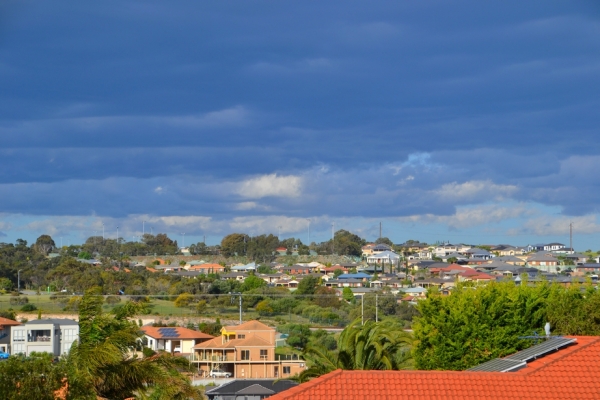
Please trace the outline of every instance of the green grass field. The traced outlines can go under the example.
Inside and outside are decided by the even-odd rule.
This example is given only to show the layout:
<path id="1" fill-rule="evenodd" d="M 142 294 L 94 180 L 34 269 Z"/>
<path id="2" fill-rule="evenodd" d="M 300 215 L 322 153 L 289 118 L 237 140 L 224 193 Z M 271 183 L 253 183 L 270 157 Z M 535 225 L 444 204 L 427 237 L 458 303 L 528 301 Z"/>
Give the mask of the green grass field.
<path id="1" fill-rule="evenodd" d="M 161 318 L 168 321 L 169 317 L 178 318 L 219 318 L 223 320 L 238 320 L 239 316 L 239 310 L 236 306 L 215 308 L 209 306 L 203 314 L 199 314 L 192 308 L 180 307 L 176 307 L 173 301 L 156 299 L 151 299 L 149 311 L 146 315 Z M 59 314 L 69 315 L 76 314 L 77 310 L 66 308 L 65 307 L 70 296 L 66 296 L 60 300 L 58 299 L 51 299 L 49 294 L 31 295 L 21 295 L 20 298 L 28 297 L 28 304 L 33 304 L 37 309 L 33 311 L 20 311 L 24 304 L 11 304 L 11 299 L 15 302 L 18 297 L 11 296 L 10 294 L 4 294 L 0 296 L 0 311 L 5 311 L 11 309 L 15 311 L 19 314 L 25 313 L 35 315 L 41 310 L 42 315 L 49 314 Z M 274 316 L 260 317 L 257 312 L 252 309 L 248 309 L 243 312 L 243 320 L 257 319 L 258 318 L 265 321 L 287 323 L 291 322 L 296 323 L 308 323 L 308 320 L 298 315 L 289 314 Z M 110 311 L 116 306 L 123 303 L 125 299 L 123 301 L 114 305 L 104 304 L 102 308 L 106 311 Z"/>

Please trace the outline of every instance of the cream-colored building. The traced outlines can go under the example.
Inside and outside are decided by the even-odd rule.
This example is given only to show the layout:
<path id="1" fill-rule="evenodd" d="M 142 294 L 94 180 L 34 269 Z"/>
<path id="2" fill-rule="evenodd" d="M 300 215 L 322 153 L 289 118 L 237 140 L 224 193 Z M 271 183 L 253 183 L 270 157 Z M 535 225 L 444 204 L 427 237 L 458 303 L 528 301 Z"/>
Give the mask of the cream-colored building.
<path id="1" fill-rule="evenodd" d="M 145 337 L 147 347 L 155 351 L 162 350 L 173 354 L 177 353 L 186 354 L 192 354 L 194 346 L 200 343 L 214 338 L 214 336 L 197 331 L 182 327 L 159 327 L 143 326 L 141 329 Z"/>

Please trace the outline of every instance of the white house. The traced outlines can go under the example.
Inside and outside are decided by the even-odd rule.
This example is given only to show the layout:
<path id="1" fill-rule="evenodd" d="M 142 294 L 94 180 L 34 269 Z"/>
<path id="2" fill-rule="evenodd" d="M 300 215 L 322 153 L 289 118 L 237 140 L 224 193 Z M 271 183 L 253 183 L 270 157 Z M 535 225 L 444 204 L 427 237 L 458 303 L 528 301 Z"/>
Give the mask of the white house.
<path id="1" fill-rule="evenodd" d="M 400 259 L 399 255 L 391 251 L 385 251 L 380 253 L 371 255 L 367 257 L 367 262 L 370 264 L 381 264 L 383 263 L 396 265 Z"/>
<path id="2" fill-rule="evenodd" d="M 73 342 L 79 339 L 79 325 L 77 321 L 69 319 L 41 319 L 30 321 L 20 326 L 13 327 L 11 331 L 11 350 L 12 354 L 24 354 L 28 356 L 33 352 L 44 352 L 59 356 L 68 352 Z"/>
<path id="3" fill-rule="evenodd" d="M 173 353 L 192 354 L 194 346 L 215 337 L 205 333 L 181 327 L 158 327 L 144 326 L 141 328 L 147 342 L 147 347 L 155 351 L 163 350 L 167 352 Z"/>

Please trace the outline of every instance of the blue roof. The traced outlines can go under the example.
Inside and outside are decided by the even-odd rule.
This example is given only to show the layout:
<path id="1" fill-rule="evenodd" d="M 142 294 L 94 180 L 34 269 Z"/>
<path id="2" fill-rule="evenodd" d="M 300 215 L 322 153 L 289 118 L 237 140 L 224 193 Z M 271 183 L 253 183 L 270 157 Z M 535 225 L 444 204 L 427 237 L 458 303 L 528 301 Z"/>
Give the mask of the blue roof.
<path id="1" fill-rule="evenodd" d="M 343 274 L 339 275 L 337 279 L 362 279 L 366 278 L 369 279 L 371 278 L 371 275 L 364 273 L 356 273 L 352 274 Z"/>

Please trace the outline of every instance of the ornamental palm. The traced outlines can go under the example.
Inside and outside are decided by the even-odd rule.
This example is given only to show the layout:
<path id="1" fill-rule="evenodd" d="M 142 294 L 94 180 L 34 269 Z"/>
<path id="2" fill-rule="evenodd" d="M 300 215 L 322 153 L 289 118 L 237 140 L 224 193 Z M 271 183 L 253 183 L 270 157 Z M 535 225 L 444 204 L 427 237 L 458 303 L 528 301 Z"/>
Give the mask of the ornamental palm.
<path id="1" fill-rule="evenodd" d="M 94 399 L 98 397 L 108 399 L 120 399 L 137 396 L 150 399 L 157 398 L 184 399 L 202 397 L 192 386 L 188 380 L 179 371 L 190 366 L 185 358 L 172 356 L 164 353 L 145 358 L 139 358 L 130 352 L 139 344 L 140 332 L 135 323 L 128 320 L 140 307 L 135 303 L 129 302 L 111 314 L 103 313 L 101 308 L 103 300 L 98 289 L 91 289 L 83 296 L 79 310 L 80 340 L 73 344 L 69 353 L 63 361 L 68 365 L 68 392 L 67 399 Z"/>
<path id="2" fill-rule="evenodd" d="M 304 357 L 309 367 L 298 376 L 298 380 L 303 382 L 315 377 L 325 374 L 337 369 L 354 370 L 397 370 L 411 368 L 412 360 L 410 351 L 413 339 L 411 335 L 403 330 L 401 325 L 392 320 L 376 323 L 368 320 L 363 326 L 358 318 L 343 330 L 339 338 L 337 352 L 328 350 L 320 345 L 308 345 L 304 353 Z"/>

